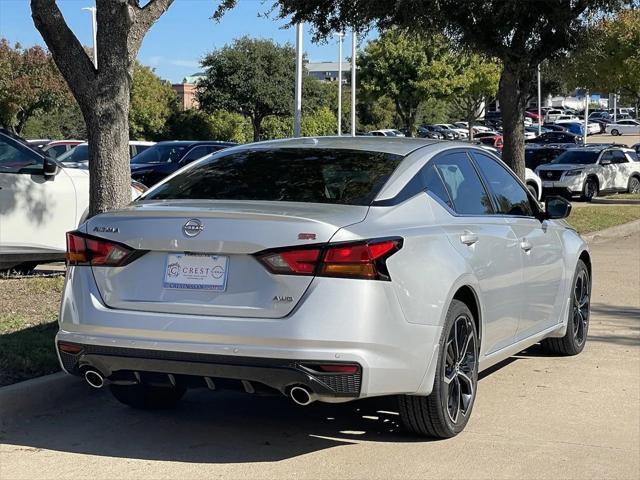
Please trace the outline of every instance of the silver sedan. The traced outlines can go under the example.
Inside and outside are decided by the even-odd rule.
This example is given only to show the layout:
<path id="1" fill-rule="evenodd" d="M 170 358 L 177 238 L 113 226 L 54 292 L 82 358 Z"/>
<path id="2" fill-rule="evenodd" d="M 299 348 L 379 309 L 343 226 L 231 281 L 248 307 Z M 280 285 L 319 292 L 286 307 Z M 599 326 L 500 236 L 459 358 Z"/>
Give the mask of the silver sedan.
<path id="1" fill-rule="evenodd" d="M 56 343 L 62 366 L 70 374 L 81 375 L 96 389 L 106 385 L 121 402 L 137 408 L 172 407 L 188 388 L 229 388 L 286 395 L 302 406 L 314 401 L 341 402 L 372 396 L 397 395 L 403 424 L 412 432 L 441 438 L 454 436 L 465 427 L 474 406 L 479 372 L 536 343 L 558 354 L 573 355 L 583 350 L 587 336 L 592 263 L 585 242 L 564 220 L 571 205 L 561 198 L 548 197 L 543 208 L 522 183 L 496 156 L 474 145 L 421 139 L 328 137 L 282 140 L 239 146 L 206 157 L 174 173 L 124 209 L 96 216 L 68 235 L 68 271 Z"/>

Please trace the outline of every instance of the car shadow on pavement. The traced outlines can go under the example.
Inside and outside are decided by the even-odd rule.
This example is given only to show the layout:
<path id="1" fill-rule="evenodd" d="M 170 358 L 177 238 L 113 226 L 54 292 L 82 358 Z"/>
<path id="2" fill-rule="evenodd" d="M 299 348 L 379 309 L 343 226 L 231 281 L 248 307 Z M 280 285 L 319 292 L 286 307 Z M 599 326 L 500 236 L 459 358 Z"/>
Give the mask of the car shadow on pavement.
<path id="1" fill-rule="evenodd" d="M 383 397 L 342 404 L 328 404 L 316 403 L 306 407 L 297 406 L 285 397 L 275 396 L 260 396 L 230 392 L 209 392 L 205 390 L 193 390 L 188 393 L 177 409 L 164 411 L 139 411 L 121 405 L 111 398 L 107 391 L 91 391 L 74 405 L 63 406 L 60 410 L 29 418 L 16 418 L 7 420 L 0 431 L 0 443 L 76 453 L 124 458 L 205 463 L 228 463 L 276 461 L 355 442 L 423 442 L 428 440 L 402 433 L 395 397 Z"/>
<path id="2" fill-rule="evenodd" d="M 398 412 L 396 397 L 378 397 L 340 404 L 314 403 L 306 407 L 297 406 L 284 396 L 263 396 L 225 391 L 190 390 L 176 409 L 160 411 L 140 411 L 123 406 L 113 399 L 106 389 L 97 391 L 87 387 L 81 395 L 57 409 L 44 414 L 4 419 L 0 429 L 0 443 L 22 447 L 121 458 L 219 464 L 232 463 L 278 461 L 330 448 L 362 442 L 429 442 L 433 440 L 405 433 L 402 428 Z M 479 381 L 518 359 L 514 357 L 481 373 Z"/>

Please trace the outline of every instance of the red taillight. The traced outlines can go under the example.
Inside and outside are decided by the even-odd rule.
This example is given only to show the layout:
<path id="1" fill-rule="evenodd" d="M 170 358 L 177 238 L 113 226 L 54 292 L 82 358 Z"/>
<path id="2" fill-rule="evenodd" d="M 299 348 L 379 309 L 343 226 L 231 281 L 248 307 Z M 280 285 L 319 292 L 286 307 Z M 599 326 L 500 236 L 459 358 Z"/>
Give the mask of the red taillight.
<path id="1" fill-rule="evenodd" d="M 87 236 L 78 232 L 67 232 L 67 264 L 75 266 L 81 265 L 102 266 L 108 266 L 112 267 L 125 265 L 133 259 L 134 250 L 124 245 L 118 243 L 103 239 Z"/>
<path id="2" fill-rule="evenodd" d="M 280 274 L 325 276 L 369 279 L 388 280 L 389 276 L 386 267 L 385 260 L 402 247 L 402 239 L 386 239 L 331 245 L 327 245 L 321 248 L 304 248 L 280 249 L 276 251 L 265 252 L 257 255 L 258 259 L 273 273 Z"/>
<path id="3" fill-rule="evenodd" d="M 260 256 L 261 261 L 274 273 L 310 275 L 314 273 L 320 252 L 320 249 L 302 249 L 298 250 L 289 250 L 270 253 Z"/>

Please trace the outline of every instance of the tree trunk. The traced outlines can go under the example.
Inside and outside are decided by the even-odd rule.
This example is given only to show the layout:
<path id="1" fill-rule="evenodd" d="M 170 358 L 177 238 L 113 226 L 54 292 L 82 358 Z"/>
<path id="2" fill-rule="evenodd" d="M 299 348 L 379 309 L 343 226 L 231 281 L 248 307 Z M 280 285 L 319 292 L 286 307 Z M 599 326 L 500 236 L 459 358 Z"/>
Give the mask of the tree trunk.
<path id="1" fill-rule="evenodd" d="M 127 205 L 131 200 L 131 187 L 128 140 L 128 121 L 131 81 L 136 56 L 144 36 L 153 23 L 167 10 L 174 0 L 151 0 L 142 8 L 136 0 L 96 0 L 98 68 L 96 69 L 83 47 L 68 26 L 54 0 L 31 0 L 31 9 L 34 23 L 50 49 L 53 59 L 69 86 L 82 112 L 86 124 L 89 149 L 90 198 L 90 216 Z"/>
<path id="2" fill-rule="evenodd" d="M 502 115 L 503 129 L 503 146 L 502 159 L 524 182 L 525 177 L 524 126 L 524 115 L 530 80 L 533 76 L 532 71 L 524 67 L 505 63 L 500 79 L 498 96 Z"/>
<path id="3" fill-rule="evenodd" d="M 125 205 L 131 201 L 131 176 L 130 167 L 128 114 L 130 101 L 129 97 L 128 80 L 118 87 L 113 84 L 103 90 L 112 94 L 96 96 L 90 112 L 84 107 L 89 147 L 90 197 L 90 216 L 98 214 Z"/>
<path id="4" fill-rule="evenodd" d="M 256 142 L 260 141 L 261 137 L 261 125 L 263 118 L 261 117 L 252 117 L 251 120 L 253 131 L 253 141 Z"/>

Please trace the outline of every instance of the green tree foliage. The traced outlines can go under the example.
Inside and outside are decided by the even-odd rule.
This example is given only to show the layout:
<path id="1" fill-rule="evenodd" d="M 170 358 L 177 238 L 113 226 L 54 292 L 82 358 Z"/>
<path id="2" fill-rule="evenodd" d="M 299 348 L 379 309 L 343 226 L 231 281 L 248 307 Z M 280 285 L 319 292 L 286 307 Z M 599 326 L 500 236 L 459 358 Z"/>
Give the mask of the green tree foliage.
<path id="1" fill-rule="evenodd" d="M 443 35 L 408 34 L 397 29 L 392 29 L 371 42 L 360 52 L 358 60 L 360 85 L 363 94 L 374 99 L 385 97 L 391 100 L 394 106 L 396 115 L 404 129 L 412 133 L 415 128 L 416 116 L 420 103 L 427 98 L 449 95 L 452 91 L 452 80 L 454 73 L 454 59 Z"/>
<path id="2" fill-rule="evenodd" d="M 374 97 L 361 92 L 357 105 L 357 119 L 359 123 L 359 128 L 364 131 L 368 131 L 385 128 L 394 127 L 401 127 L 400 122 L 396 117 L 394 104 L 392 100 L 386 96 Z M 347 119 L 346 127 L 350 130 L 349 119 Z M 349 98 L 346 102 L 350 102 Z"/>
<path id="3" fill-rule="evenodd" d="M 251 121 L 256 142 L 260 137 L 262 121 L 269 116 L 285 116 L 291 113 L 294 85 L 295 59 L 295 51 L 289 44 L 282 46 L 270 40 L 252 39 L 247 36 L 236 40 L 232 44 L 212 52 L 205 57 L 202 64 L 205 69 L 205 77 L 199 82 L 197 97 L 201 108 L 208 112 L 219 110 L 226 110 L 241 114 Z"/>
<path id="4" fill-rule="evenodd" d="M 162 137 L 168 140 L 207 140 L 234 141 L 238 143 L 245 143 L 251 139 L 251 127 L 246 119 L 240 114 L 220 110 L 210 114 L 201 110 L 191 109 L 190 110 L 174 112 L 167 121 Z"/>
<path id="5" fill-rule="evenodd" d="M 77 104 L 72 98 L 68 102 L 51 111 L 34 114 L 26 123 L 22 133 L 25 138 L 75 139 L 86 139 L 87 136 L 86 127 L 82 114 Z"/>
<path id="6" fill-rule="evenodd" d="M 20 134 L 30 118 L 39 113 L 47 113 L 52 111 L 70 98 L 70 93 L 63 78 L 58 71 L 49 53 L 37 45 L 24 50 L 18 43 L 12 47 L 3 37 L 0 41 L 0 124 L 6 128 Z"/>
<path id="7" fill-rule="evenodd" d="M 177 107 L 177 97 L 169 82 L 161 80 L 152 69 L 136 62 L 133 72 L 133 80 L 131 88 L 131 100 L 129 114 L 129 134 L 131 139 L 139 139 L 152 140 L 157 139 L 159 133 L 172 113 Z"/>
<path id="8" fill-rule="evenodd" d="M 587 31 L 582 40 L 582 47 L 573 54 L 569 66 L 566 70 L 570 78 L 576 85 L 603 92 L 612 92 L 621 93 L 635 103 L 637 109 L 640 103 L 640 10 L 630 10 L 620 11 L 616 16 L 609 18 L 604 18 Z"/>
<path id="9" fill-rule="evenodd" d="M 328 106 L 324 106 L 302 117 L 301 126 L 301 136 L 324 136 L 336 134 L 337 120 L 335 113 Z M 282 117 L 270 116 L 265 119 L 262 126 L 261 137 L 265 139 L 274 139 L 291 137 L 293 134 L 293 116 Z"/>
<path id="10" fill-rule="evenodd" d="M 373 25 L 383 30 L 393 27 L 407 27 L 422 33 L 430 31 L 444 31 L 452 42 L 492 58 L 498 58 L 503 64 L 499 92 L 499 97 L 503 120 L 504 136 L 503 158 L 520 177 L 524 179 L 524 111 L 529 90 L 538 64 L 574 47 L 579 34 L 586 27 L 586 18 L 637 0 L 555 0 L 543 1 L 525 0 L 398 0 L 391 2 L 384 0 L 372 0 L 357 2 L 350 0 L 276 0 L 279 15 L 293 23 L 305 21 L 315 25 L 317 37 L 325 37 L 335 31 L 341 31 L 352 26 L 363 32 Z M 218 15 L 235 5 L 238 0 L 223 0 Z"/>
<path id="11" fill-rule="evenodd" d="M 462 52 L 457 56 L 459 64 L 459 69 L 454 80 L 455 85 L 454 92 L 451 98 L 454 115 L 469 123 L 469 135 L 471 139 L 473 135 L 472 127 L 477 118 L 483 114 L 484 105 L 494 100 L 497 93 L 501 70 L 500 64 L 477 54 Z"/>

